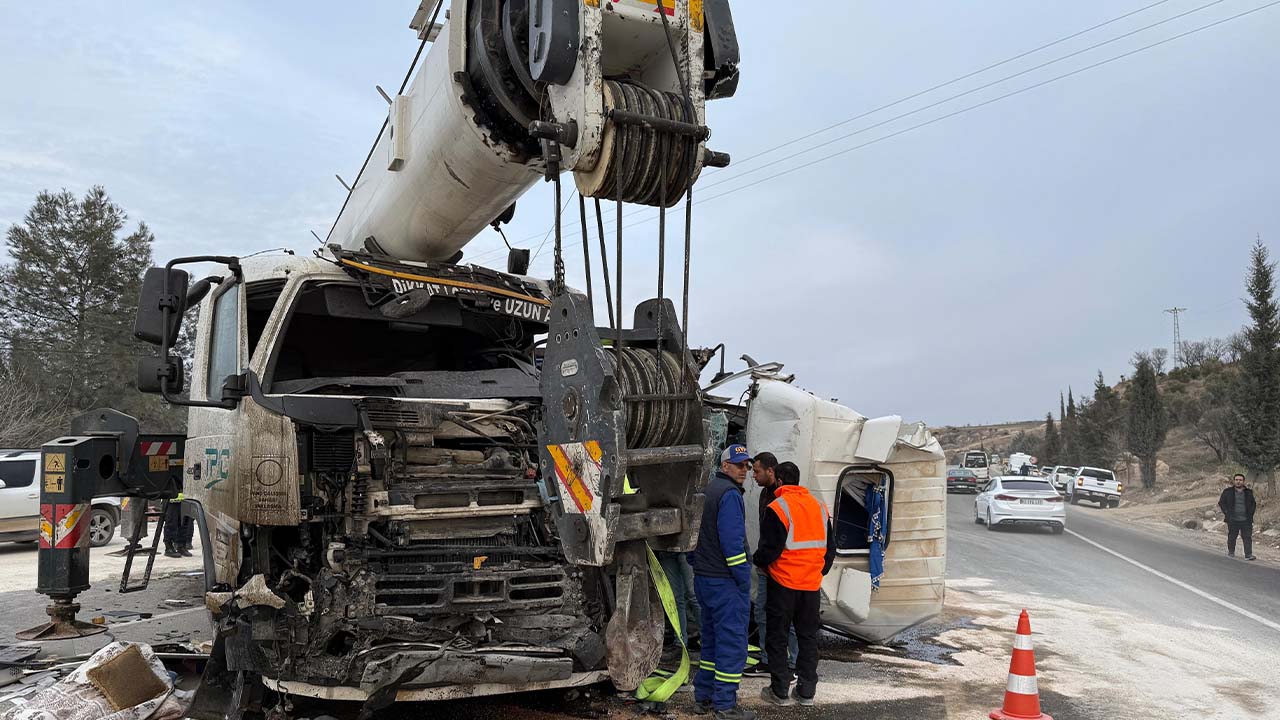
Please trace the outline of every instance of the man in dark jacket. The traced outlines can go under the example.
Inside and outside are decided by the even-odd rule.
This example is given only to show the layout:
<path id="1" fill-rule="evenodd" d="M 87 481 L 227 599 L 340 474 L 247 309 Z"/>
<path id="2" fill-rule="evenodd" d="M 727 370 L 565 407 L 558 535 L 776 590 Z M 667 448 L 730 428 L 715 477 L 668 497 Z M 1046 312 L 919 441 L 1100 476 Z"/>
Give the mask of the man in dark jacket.
<path id="1" fill-rule="evenodd" d="M 746 537 L 746 515 L 743 486 L 751 459 L 744 445 L 733 443 L 722 452 L 720 469 L 705 491 L 703 513 L 697 546 L 693 554 L 695 591 L 702 615 L 699 671 L 694 678 L 695 712 L 702 715 L 712 710 L 717 720 L 755 720 L 755 713 L 737 706 L 737 692 L 747 660 L 747 633 L 750 615 L 751 574 Z"/>
<path id="2" fill-rule="evenodd" d="M 1256 500 L 1252 490 L 1245 485 L 1245 476 L 1237 473 L 1233 478 L 1233 484 L 1223 491 L 1218 504 L 1225 516 L 1228 527 L 1228 555 L 1234 557 L 1237 537 L 1242 535 L 1245 558 L 1250 561 L 1255 560 L 1252 550 L 1252 525 L 1256 507 Z"/>
<path id="3" fill-rule="evenodd" d="M 794 463 L 786 462 L 776 468 L 778 483 L 776 496 L 761 527 L 759 546 L 753 557 L 754 564 L 768 571 L 767 644 L 770 660 L 771 685 L 762 690 L 762 698 L 774 705 L 813 704 L 817 684 L 818 638 L 820 627 L 820 584 L 833 565 L 836 548 L 831 516 L 825 505 L 799 484 L 800 471 Z M 793 626 L 799 641 L 794 677 L 798 680 L 793 693 L 789 690 L 793 675 L 786 658 L 787 634 Z"/>
<path id="4" fill-rule="evenodd" d="M 753 607 L 758 636 L 759 656 L 759 663 L 747 668 L 746 675 L 768 675 L 769 662 L 766 646 L 767 621 L 766 614 L 768 578 L 767 569 L 756 568 L 756 586 Z M 775 499 L 775 492 L 778 484 L 775 472 L 779 462 L 772 452 L 761 452 L 752 459 L 752 472 L 755 481 L 760 488 L 759 513 L 760 526 L 763 526 L 769 506 Z M 789 646 L 789 662 L 794 665 L 798 645 L 794 631 L 790 633 Z"/>

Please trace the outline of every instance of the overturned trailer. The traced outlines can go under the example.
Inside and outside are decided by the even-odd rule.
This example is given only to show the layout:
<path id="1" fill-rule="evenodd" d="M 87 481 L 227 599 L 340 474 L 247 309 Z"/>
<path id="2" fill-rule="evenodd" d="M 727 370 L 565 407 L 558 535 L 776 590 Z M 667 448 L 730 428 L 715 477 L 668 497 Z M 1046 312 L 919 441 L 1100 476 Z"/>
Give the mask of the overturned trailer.
<path id="1" fill-rule="evenodd" d="M 828 628 L 870 642 L 880 642 L 941 612 L 945 594 L 946 549 L 945 456 L 940 445 L 923 423 L 906 423 L 898 416 L 868 418 L 849 408 L 795 387 L 775 363 L 742 373 L 752 382 L 745 403 L 737 406 L 720 397 L 719 406 L 727 409 L 752 452 L 767 451 L 800 467 L 801 483 L 832 510 L 838 555 L 821 588 L 822 620 Z M 748 512 L 748 536 L 753 547 L 759 537 L 758 515 Z M 747 507 L 756 508 L 761 488 L 747 482 Z"/>

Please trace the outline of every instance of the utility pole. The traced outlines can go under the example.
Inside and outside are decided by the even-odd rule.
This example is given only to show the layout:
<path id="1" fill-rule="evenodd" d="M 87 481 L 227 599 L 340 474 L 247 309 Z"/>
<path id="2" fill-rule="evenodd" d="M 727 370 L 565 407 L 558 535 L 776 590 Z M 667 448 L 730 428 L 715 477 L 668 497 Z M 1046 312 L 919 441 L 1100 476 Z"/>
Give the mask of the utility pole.
<path id="1" fill-rule="evenodd" d="M 1175 307 L 1163 311 L 1173 316 L 1174 337 L 1173 358 L 1173 366 L 1175 369 L 1180 366 L 1181 350 L 1180 319 L 1180 314 L 1187 311 L 1187 308 Z"/>

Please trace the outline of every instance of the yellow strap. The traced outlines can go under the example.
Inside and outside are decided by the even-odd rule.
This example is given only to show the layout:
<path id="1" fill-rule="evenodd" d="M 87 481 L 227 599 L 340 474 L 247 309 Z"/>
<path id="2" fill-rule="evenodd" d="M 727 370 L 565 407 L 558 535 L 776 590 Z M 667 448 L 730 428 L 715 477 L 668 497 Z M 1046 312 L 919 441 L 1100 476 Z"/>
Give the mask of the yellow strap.
<path id="1" fill-rule="evenodd" d="M 638 491 L 630 484 L 629 475 L 624 475 L 624 495 L 629 495 L 634 494 Z"/>
<path id="2" fill-rule="evenodd" d="M 651 548 L 647 548 L 650 576 L 658 592 L 667 618 L 672 627 L 681 646 L 682 656 L 678 669 L 673 673 L 658 670 L 642 682 L 635 692 L 638 700 L 664 704 L 688 680 L 690 661 L 687 646 L 680 623 L 675 598 L 665 573 Z"/>

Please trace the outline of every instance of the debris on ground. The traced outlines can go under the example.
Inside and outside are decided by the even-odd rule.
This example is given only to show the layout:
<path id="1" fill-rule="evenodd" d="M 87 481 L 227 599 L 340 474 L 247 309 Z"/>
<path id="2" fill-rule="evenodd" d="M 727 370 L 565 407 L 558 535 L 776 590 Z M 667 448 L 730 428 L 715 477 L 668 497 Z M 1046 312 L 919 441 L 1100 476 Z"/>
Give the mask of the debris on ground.
<path id="1" fill-rule="evenodd" d="M 2 720 L 175 720 L 182 717 L 189 698 L 174 688 L 172 677 L 149 646 L 135 643 L 113 642 L 102 648 L 69 673 L 61 677 L 54 671 L 27 676 L 22 681 L 28 688 L 0 699 L 15 701 L 16 705 L 2 716 Z"/>

